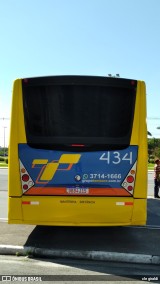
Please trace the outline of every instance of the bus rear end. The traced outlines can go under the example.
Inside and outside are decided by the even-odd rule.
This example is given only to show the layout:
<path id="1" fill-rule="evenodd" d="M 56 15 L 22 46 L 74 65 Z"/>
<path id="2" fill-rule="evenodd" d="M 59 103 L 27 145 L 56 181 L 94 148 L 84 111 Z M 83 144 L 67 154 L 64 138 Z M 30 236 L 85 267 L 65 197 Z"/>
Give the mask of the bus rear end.
<path id="1" fill-rule="evenodd" d="M 8 217 L 9 223 L 66 226 L 108 226 L 131 225 L 144 225 L 146 220 L 147 174 L 147 141 L 146 118 L 146 105 L 145 86 L 144 82 L 126 79 L 89 76 L 53 76 L 46 77 L 19 79 L 15 81 L 13 91 L 12 111 L 10 141 L 9 174 L 9 212 Z"/>

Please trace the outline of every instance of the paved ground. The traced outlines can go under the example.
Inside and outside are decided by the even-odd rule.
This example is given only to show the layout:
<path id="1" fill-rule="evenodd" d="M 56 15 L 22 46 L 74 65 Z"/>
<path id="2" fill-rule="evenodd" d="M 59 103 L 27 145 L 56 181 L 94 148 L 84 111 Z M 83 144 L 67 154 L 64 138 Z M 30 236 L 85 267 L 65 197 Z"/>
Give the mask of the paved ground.
<path id="1" fill-rule="evenodd" d="M 73 227 L 58 227 L 42 226 L 20 225 L 10 225 L 6 223 L 0 223 L 0 227 L 1 231 L 0 236 L 0 254 L 28 254 L 30 253 L 37 256 L 56 257 L 64 257 L 79 258 L 104 260 L 128 262 L 160 264 L 160 247 L 159 243 L 160 237 L 160 230 L 157 228 L 152 229 L 140 227 L 101 227 L 97 228 Z"/>

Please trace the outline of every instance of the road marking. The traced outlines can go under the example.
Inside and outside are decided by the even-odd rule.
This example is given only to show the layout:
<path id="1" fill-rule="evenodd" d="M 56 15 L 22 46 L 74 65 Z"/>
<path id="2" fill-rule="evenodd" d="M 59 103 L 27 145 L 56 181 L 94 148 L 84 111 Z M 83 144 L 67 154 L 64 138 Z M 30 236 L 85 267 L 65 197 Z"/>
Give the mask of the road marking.
<path id="1" fill-rule="evenodd" d="M 160 229 L 160 226 L 158 225 L 146 225 L 147 229 Z"/>
<path id="2" fill-rule="evenodd" d="M 133 228 L 138 229 L 147 229 L 156 230 L 160 230 L 160 226 L 158 225 L 151 225 L 137 226 L 131 225 L 133 226 L 126 226 L 131 228 L 135 229 Z"/>
<path id="3" fill-rule="evenodd" d="M 160 200 L 160 199 L 158 199 L 153 196 L 147 196 L 147 199 L 151 199 Z"/>
<path id="4" fill-rule="evenodd" d="M 4 223 L 8 222 L 8 218 L 0 218 L 0 222 L 6 222 Z"/>

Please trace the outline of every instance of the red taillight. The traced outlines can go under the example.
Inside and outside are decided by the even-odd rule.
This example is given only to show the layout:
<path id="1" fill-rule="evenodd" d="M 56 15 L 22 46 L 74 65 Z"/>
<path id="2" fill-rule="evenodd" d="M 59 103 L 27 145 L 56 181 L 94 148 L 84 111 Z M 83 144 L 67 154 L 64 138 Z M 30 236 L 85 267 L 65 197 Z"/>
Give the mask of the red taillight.
<path id="1" fill-rule="evenodd" d="M 28 185 L 26 184 L 24 184 L 23 187 L 24 190 L 27 190 L 28 189 Z"/>
<path id="2" fill-rule="evenodd" d="M 82 144 L 71 144 L 72 147 L 84 147 L 86 145 Z"/>
<path id="3" fill-rule="evenodd" d="M 23 176 L 22 174 L 22 179 L 25 183 L 26 182 L 29 180 L 29 175 L 25 174 Z"/>
<path id="4" fill-rule="evenodd" d="M 128 186 L 127 190 L 128 188 L 128 191 L 132 191 L 133 189 L 133 187 L 132 186 Z"/>
<path id="5" fill-rule="evenodd" d="M 130 176 L 127 177 L 127 181 L 128 183 L 132 183 L 134 181 L 134 177 L 130 175 Z"/>

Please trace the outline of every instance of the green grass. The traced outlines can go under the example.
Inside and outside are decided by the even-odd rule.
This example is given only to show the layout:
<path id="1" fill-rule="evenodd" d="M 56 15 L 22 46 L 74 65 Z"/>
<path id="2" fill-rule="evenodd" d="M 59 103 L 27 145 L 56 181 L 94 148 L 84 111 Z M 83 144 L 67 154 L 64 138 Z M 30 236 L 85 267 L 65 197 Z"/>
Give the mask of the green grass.
<path id="1" fill-rule="evenodd" d="M 7 165 L 6 160 L 8 160 L 8 156 L 5 157 L 1 156 L 0 157 L 0 167 L 8 167 L 8 163 Z"/>
<path id="2" fill-rule="evenodd" d="M 155 169 L 154 168 L 154 164 L 153 163 L 149 163 L 148 165 L 148 169 L 151 170 Z"/>
<path id="3" fill-rule="evenodd" d="M 0 167 L 9 167 L 7 166 L 9 165 L 4 162 L 0 162 Z"/>

